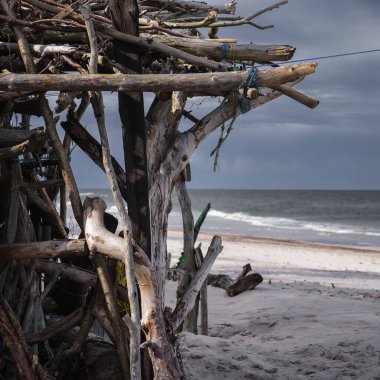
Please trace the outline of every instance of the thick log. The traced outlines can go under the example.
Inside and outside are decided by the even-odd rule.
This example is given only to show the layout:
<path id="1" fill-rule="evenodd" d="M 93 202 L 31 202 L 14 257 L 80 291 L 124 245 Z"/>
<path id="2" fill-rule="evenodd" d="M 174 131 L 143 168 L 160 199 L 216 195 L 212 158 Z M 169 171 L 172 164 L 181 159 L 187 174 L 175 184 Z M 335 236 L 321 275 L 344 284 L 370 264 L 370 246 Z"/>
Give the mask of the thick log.
<path id="1" fill-rule="evenodd" d="M 16 129 L 12 129 L 0 128 L 0 147 L 10 147 L 21 143 L 31 138 L 33 135 L 38 134 L 36 135 L 43 133 L 43 131 L 39 128 L 34 129 L 30 130 Z"/>
<path id="2" fill-rule="evenodd" d="M 258 273 L 254 273 L 249 275 L 246 274 L 252 269 L 248 263 L 243 269 L 242 273 L 235 279 L 227 275 L 221 274 L 217 275 L 213 275 L 209 274 L 207 278 L 207 284 L 215 287 L 219 287 L 225 290 L 228 296 L 232 297 L 237 295 L 247 290 L 251 290 L 258 286 L 263 280 L 262 276 Z"/>
<path id="3" fill-rule="evenodd" d="M 287 45 L 265 45 L 243 44 L 212 42 L 201 39 L 193 39 L 162 35 L 153 35 L 152 37 L 154 40 L 198 56 L 206 56 L 216 60 L 224 59 L 234 61 L 251 61 L 259 63 L 263 63 L 271 61 L 287 61 L 291 59 L 295 51 L 294 47 Z"/>
<path id="4" fill-rule="evenodd" d="M 27 140 L 19 144 L 9 147 L 4 148 L 0 148 L 0 160 L 7 158 L 16 157 L 24 153 L 31 151 L 39 151 L 44 143 L 46 142 L 47 136 L 46 132 L 41 131 L 37 131 L 37 133 L 35 133 Z"/>
<path id="5" fill-rule="evenodd" d="M 85 256 L 85 239 L 78 239 L 76 240 L 59 240 L 39 242 L 22 243 L 12 244 L 0 244 L 0 261 L 46 258 L 55 258 Z"/>
<path id="6" fill-rule="evenodd" d="M 180 91 L 185 88 L 189 91 L 197 91 L 197 92 L 214 90 L 221 91 L 232 91 L 237 89 L 247 77 L 247 71 L 238 72 L 188 74 L 158 74 L 154 75 L 148 74 L 137 75 L 121 74 L 97 74 L 87 75 L 51 74 L 0 74 L 0 91 L 20 91 L 26 87 L 32 91 L 134 91 L 156 92 L 163 91 Z M 274 67 L 262 67 L 257 70 L 256 83 L 257 87 L 271 87 L 294 81 L 307 75 L 314 74 L 317 63 L 307 63 Z"/>

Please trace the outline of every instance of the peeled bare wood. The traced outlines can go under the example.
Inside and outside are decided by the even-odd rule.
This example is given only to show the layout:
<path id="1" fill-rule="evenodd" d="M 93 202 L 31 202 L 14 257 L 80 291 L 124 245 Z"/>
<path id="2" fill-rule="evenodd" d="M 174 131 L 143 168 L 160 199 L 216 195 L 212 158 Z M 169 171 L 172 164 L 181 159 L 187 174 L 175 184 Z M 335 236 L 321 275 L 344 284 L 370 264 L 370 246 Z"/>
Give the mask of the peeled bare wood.
<path id="1" fill-rule="evenodd" d="M 60 45 L 62 46 L 47 45 L 35 44 L 31 44 L 30 47 L 32 52 L 42 56 L 47 55 L 58 54 L 56 53 L 63 54 L 74 54 L 78 50 L 72 46 Z M 19 48 L 17 43 L 5 42 L 0 42 L 0 55 L 4 54 L 15 53 L 19 52 Z"/>
<path id="2" fill-rule="evenodd" d="M 66 74 L 55 75 L 43 74 L 0 74 L 0 90 L 7 91 L 14 91 L 23 90 L 26 86 L 32 91 L 114 91 L 144 91 L 151 92 L 168 91 L 181 91 L 184 87 L 188 91 L 208 91 L 212 90 L 229 91 L 236 90 L 248 76 L 246 71 L 238 72 L 188 74 L 175 74 L 171 75 L 161 74 L 143 74 L 139 75 L 117 74 L 72 75 Z M 266 67 L 258 69 L 256 83 L 257 87 L 270 87 L 294 81 L 307 75 L 314 74 L 317 63 L 307 63 L 274 67 Z"/>
<path id="3" fill-rule="evenodd" d="M 135 246 L 137 249 L 134 254 L 135 266 L 135 274 L 139 286 L 141 297 L 141 324 L 147 337 L 147 344 L 155 373 L 159 373 L 158 379 L 180 379 L 180 369 L 169 342 L 166 337 L 166 328 L 162 313 L 161 304 L 161 295 L 158 291 L 155 275 L 154 276 L 150 261 L 145 254 Z M 108 255 L 120 260 L 124 260 L 125 256 L 125 247 L 123 238 L 113 234 L 104 228 L 104 222 L 103 217 L 106 206 L 105 202 L 99 198 L 86 198 L 85 203 L 85 235 L 88 246 L 91 251 Z"/>
<path id="4" fill-rule="evenodd" d="M 287 96 L 308 107 L 312 109 L 316 108 L 319 104 L 319 100 L 314 99 L 298 91 L 291 87 L 284 85 L 278 85 L 276 86 L 271 86 L 271 88 Z"/>

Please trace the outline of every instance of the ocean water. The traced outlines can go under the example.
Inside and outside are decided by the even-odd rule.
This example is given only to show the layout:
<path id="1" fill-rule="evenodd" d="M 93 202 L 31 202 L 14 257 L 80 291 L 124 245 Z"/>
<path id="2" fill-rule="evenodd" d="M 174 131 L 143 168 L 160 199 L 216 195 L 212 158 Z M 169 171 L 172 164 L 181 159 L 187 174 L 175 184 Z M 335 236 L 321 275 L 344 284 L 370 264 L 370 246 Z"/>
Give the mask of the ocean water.
<path id="1" fill-rule="evenodd" d="M 298 240 L 312 242 L 366 246 L 380 246 L 380 191 L 357 191 L 265 190 L 189 190 L 195 220 L 209 201 L 211 205 L 211 209 L 201 230 L 216 233 L 228 233 L 248 236 Z M 87 196 L 100 196 L 105 200 L 108 206 L 108 211 L 117 216 L 117 211 L 109 189 L 81 189 L 81 195 L 83 199 Z M 182 228 L 181 214 L 177 198 L 174 194 L 172 200 L 173 208 L 169 218 L 169 228 Z"/>

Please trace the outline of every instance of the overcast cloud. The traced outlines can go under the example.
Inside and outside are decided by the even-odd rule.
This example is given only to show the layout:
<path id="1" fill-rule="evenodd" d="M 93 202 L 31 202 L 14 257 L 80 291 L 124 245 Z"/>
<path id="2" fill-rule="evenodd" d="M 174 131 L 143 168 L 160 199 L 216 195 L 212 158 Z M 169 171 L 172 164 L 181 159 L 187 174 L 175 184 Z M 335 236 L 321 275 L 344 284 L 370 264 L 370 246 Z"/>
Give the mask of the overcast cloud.
<path id="1" fill-rule="evenodd" d="M 212 172 L 213 160 L 209 155 L 219 137 L 217 131 L 192 157 L 192 188 L 328 189 L 380 189 L 379 163 L 380 159 L 380 127 L 379 123 L 380 97 L 380 76 L 379 72 L 380 52 L 337 59 L 320 61 L 316 74 L 305 79 L 297 88 L 321 101 L 317 109 L 311 110 L 284 96 L 237 119 L 233 132 L 221 149 L 220 164 L 217 173 Z M 289 0 L 289 4 L 258 18 L 256 23 L 276 25 L 272 30 L 261 31 L 248 26 L 226 29 L 221 35 L 239 39 L 239 43 L 288 44 L 297 47 L 294 59 L 302 59 L 346 52 L 380 48 L 380 0 Z M 107 187 L 106 177 L 76 148 L 73 157 L 73 165 L 80 187 Z M 117 119 L 117 94 L 106 96 L 107 125 L 113 153 L 122 164 L 120 125 Z M 237 13 L 243 15 L 271 4 L 269 0 L 246 1 L 240 0 Z M 97 136 L 94 122 L 90 117 L 83 121 L 92 133 Z M 206 102 L 199 106 L 193 105 L 193 109 L 206 113 L 210 103 Z M 147 95 L 147 104 L 153 96 Z"/>

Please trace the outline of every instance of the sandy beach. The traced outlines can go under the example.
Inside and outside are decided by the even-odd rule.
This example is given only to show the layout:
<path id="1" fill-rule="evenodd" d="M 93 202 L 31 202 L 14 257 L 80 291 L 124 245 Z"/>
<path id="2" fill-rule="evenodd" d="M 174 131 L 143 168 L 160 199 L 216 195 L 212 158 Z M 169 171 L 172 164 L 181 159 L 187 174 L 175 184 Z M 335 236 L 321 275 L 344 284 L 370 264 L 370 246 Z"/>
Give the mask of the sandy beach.
<path id="1" fill-rule="evenodd" d="M 243 265 L 250 263 L 254 272 L 260 273 L 265 280 L 255 289 L 231 298 L 221 289 L 208 286 L 209 336 L 205 336 L 182 333 L 180 337 L 181 350 L 186 378 L 193 379 L 380 379 L 380 339 L 378 328 L 380 321 L 380 248 L 370 248 L 324 245 L 280 240 L 244 237 L 233 235 L 222 235 L 224 249 L 213 266 L 212 272 L 237 276 Z M 182 247 L 181 232 L 169 231 L 168 251 L 172 253 L 172 264 L 176 262 Z M 175 297 L 176 283 L 170 282 L 167 289 L 167 305 L 172 304 Z M 212 238 L 212 234 L 201 234 L 198 239 L 205 253 Z"/>

